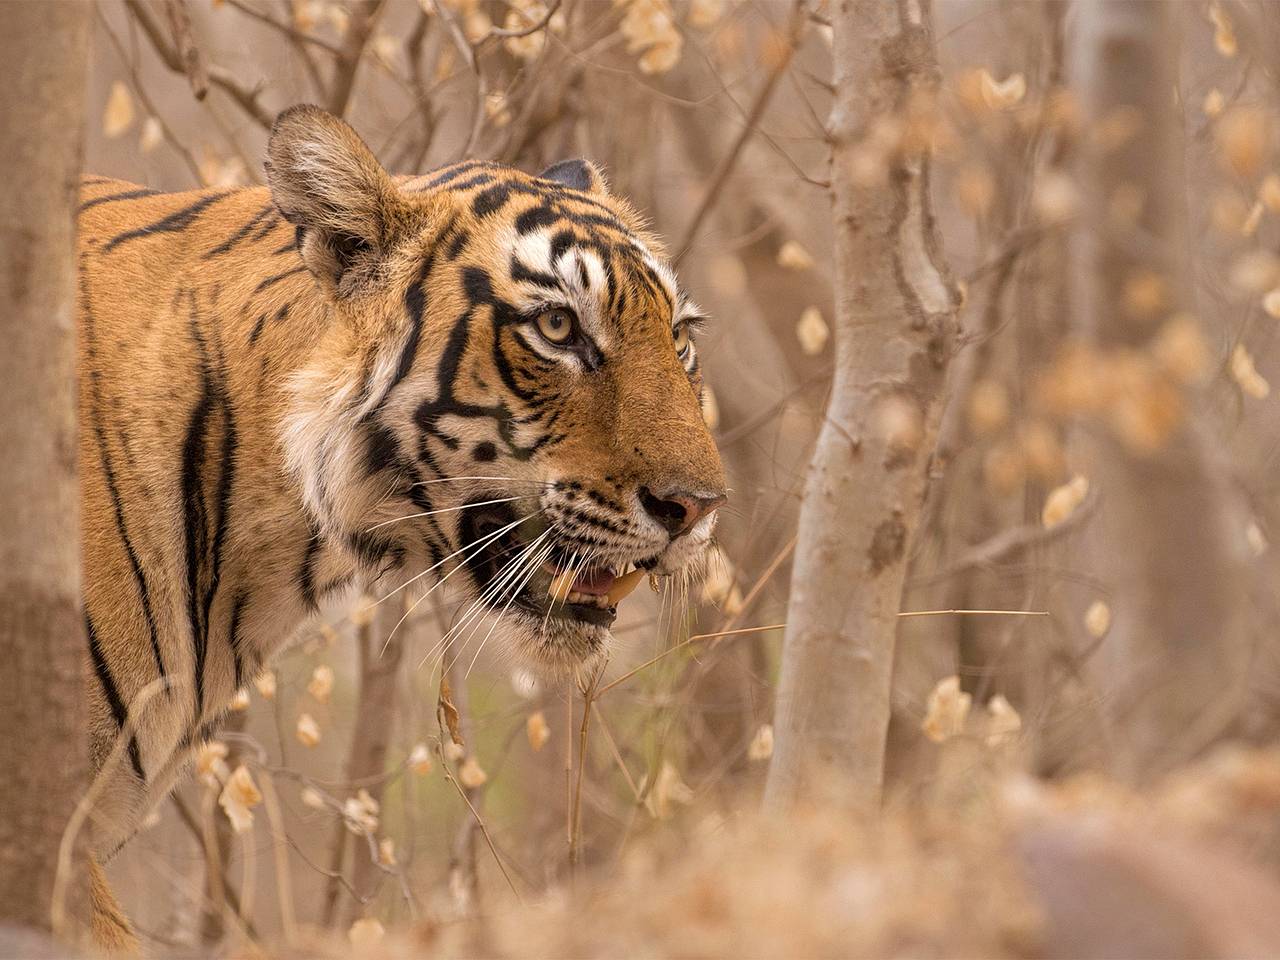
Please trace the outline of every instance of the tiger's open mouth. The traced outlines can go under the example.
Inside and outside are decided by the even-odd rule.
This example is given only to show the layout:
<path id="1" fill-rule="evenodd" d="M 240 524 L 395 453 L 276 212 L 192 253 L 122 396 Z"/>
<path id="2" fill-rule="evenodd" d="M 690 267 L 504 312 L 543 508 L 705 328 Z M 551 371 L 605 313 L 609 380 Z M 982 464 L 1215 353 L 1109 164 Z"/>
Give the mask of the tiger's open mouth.
<path id="1" fill-rule="evenodd" d="M 658 558 L 652 558 L 618 568 L 590 561 L 583 563 L 580 555 L 554 542 L 546 528 L 546 524 L 532 517 L 521 520 L 508 505 L 467 507 L 462 513 L 460 529 L 463 544 L 483 544 L 471 551 L 465 560 L 485 605 L 504 613 L 517 612 L 538 620 L 546 633 L 590 626 L 608 629 L 617 617 L 617 605 L 636 588 Z"/>

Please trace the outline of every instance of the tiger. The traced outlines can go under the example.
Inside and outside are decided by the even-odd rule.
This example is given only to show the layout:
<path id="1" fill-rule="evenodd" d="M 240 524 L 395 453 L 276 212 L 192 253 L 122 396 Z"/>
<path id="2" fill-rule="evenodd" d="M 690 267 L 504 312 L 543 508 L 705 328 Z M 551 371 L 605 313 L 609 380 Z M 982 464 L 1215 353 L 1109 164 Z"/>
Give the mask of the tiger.
<path id="1" fill-rule="evenodd" d="M 315 106 L 298 104 L 276 118 L 266 146 L 265 186 L 164 193 L 115 179 L 84 177 L 78 217 L 78 416 L 90 754 L 98 789 L 91 846 L 95 864 L 110 860 L 189 765 L 195 748 L 214 733 L 229 704 L 329 597 L 366 579 L 390 590 L 452 579 L 472 601 L 468 616 L 496 630 L 518 661 L 534 672 L 562 676 L 604 662 L 619 601 L 643 578 L 694 574 L 706 563 L 727 488 L 723 465 L 702 413 L 703 379 L 696 338 L 707 317 L 680 285 L 662 244 L 631 204 L 610 191 L 599 168 L 582 158 L 558 162 L 535 176 L 489 160 L 467 160 L 416 176 L 391 176 L 351 125 Z M 124 941 L 133 935 L 107 890 L 98 905 Z"/>

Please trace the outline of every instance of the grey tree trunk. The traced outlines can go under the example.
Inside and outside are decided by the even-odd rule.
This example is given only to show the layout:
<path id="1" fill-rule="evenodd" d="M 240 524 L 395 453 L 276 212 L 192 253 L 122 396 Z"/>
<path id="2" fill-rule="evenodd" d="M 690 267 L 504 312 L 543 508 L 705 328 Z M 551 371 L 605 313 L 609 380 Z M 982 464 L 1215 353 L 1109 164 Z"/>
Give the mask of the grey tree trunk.
<path id="1" fill-rule="evenodd" d="M 75 401 L 75 216 L 82 147 L 89 5 L 25 2 L 6 5 L 0 43 L 0 170 L 0 343 L 0 446 L 5 459 L 0 478 L 0 736 L 0 922 L 45 929 L 51 928 L 51 896 L 64 827 L 86 786 L 87 752 L 83 682 L 86 649 L 80 599 Z"/>
<path id="2" fill-rule="evenodd" d="M 1243 690 L 1248 657 L 1242 617 L 1247 611 L 1244 526 L 1228 479 L 1192 396 L 1182 404 L 1184 418 L 1166 442 L 1153 450 L 1141 449 L 1099 425 L 1084 437 L 1090 475 L 1099 492 L 1099 511 L 1089 539 L 1096 570 L 1113 588 L 1112 625 L 1097 662 L 1106 708 L 1121 749 L 1120 772 L 1138 778 L 1164 770 L 1204 748 L 1235 717 Z M 1106 352 L 1149 349 L 1154 334 L 1174 311 L 1191 303 L 1185 222 L 1184 137 L 1172 95 L 1177 81 L 1178 36 L 1175 5 L 1128 0 L 1090 0 L 1078 9 L 1078 40 L 1074 60 L 1087 130 L 1126 111 L 1142 119 L 1131 136 L 1109 149 L 1082 149 L 1078 170 L 1084 200 L 1085 228 L 1078 238 L 1074 269 L 1078 329 Z M 1125 285 L 1144 272 L 1160 278 L 1168 292 L 1164 309 L 1144 313 L 1126 306 Z M 1143 199 L 1141 214 L 1130 224 L 1107 214 L 1114 197 L 1137 188 Z"/>
<path id="3" fill-rule="evenodd" d="M 800 521 L 775 725 L 775 748 L 766 791 L 766 804 L 777 807 L 799 800 L 836 802 L 867 810 L 878 802 L 882 786 L 894 643 L 909 541 L 917 525 L 946 366 L 952 350 L 957 299 L 944 262 L 931 210 L 927 142 L 937 71 L 928 0 L 842 0 L 833 7 L 836 98 L 831 118 L 835 262 L 835 373 L 830 400 L 809 471 Z"/>

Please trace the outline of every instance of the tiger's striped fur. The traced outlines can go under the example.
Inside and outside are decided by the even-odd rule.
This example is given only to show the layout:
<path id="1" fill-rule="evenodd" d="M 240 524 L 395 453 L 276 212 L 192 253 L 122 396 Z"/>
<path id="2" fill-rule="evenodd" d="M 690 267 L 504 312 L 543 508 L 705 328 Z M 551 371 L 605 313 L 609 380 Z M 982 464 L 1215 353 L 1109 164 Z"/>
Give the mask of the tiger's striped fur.
<path id="1" fill-rule="evenodd" d="M 278 119 L 268 150 L 268 187 L 165 194 L 115 180 L 85 178 L 80 213 L 80 453 L 93 761 L 108 785 L 98 809 L 95 850 L 108 857 L 132 834 L 147 808 L 170 789 L 195 744 L 210 734 L 229 701 L 326 597 L 363 576 L 379 576 L 389 590 L 423 574 L 452 575 L 498 619 L 498 631 L 528 663 L 561 671 L 601 655 L 612 615 L 546 601 L 548 581 L 556 570 L 619 571 L 630 564 L 661 575 L 687 569 L 704 555 L 725 485 L 719 458 L 700 416 L 697 349 L 683 336 L 698 315 L 635 213 L 581 160 L 560 164 L 537 177 L 488 162 L 465 162 L 415 178 L 389 178 L 351 127 L 316 108 L 297 106 Z M 554 311 L 571 311 L 575 339 L 558 344 L 539 332 Z"/>

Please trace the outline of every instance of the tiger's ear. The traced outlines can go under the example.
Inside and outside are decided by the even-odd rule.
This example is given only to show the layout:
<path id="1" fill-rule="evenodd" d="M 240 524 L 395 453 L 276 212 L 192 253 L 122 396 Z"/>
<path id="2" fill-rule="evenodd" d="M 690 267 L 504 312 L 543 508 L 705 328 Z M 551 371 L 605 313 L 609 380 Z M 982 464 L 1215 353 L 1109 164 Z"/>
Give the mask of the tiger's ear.
<path id="1" fill-rule="evenodd" d="M 600 169 L 594 164 L 584 159 L 576 158 L 558 162 L 547 168 L 538 176 L 542 179 L 555 181 L 575 190 L 591 193 L 607 193 L 607 185 Z"/>
<path id="2" fill-rule="evenodd" d="M 324 288 L 334 296 L 350 295 L 376 268 L 379 259 L 390 251 L 406 223 L 410 207 L 365 143 L 346 122 L 313 105 L 297 105 L 280 114 L 273 125 L 267 148 L 266 174 L 272 197 L 282 216 L 297 227 L 298 249 L 304 262 Z"/>

